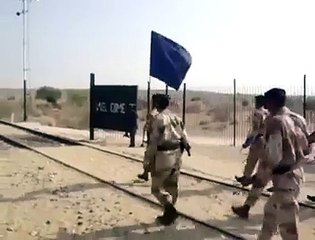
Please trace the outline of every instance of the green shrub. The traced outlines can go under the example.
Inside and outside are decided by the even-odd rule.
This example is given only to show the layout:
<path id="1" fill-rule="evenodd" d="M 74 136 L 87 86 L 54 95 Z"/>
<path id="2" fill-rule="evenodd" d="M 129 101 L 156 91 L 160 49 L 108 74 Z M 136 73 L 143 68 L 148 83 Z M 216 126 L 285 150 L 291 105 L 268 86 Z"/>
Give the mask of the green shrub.
<path id="1" fill-rule="evenodd" d="M 40 88 L 36 91 L 36 99 L 46 100 L 48 102 L 54 104 L 56 104 L 59 99 L 61 98 L 61 94 L 62 94 L 60 90 L 52 87 L 50 87 L 45 86 Z"/>

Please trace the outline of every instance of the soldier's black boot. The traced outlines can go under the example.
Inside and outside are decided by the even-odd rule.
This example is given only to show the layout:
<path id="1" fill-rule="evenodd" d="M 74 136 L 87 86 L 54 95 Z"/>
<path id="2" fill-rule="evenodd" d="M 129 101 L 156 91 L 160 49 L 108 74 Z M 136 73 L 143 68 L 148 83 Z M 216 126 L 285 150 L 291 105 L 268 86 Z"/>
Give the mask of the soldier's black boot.
<path id="1" fill-rule="evenodd" d="M 315 202 L 315 196 L 307 195 L 307 199 L 313 202 Z"/>
<path id="2" fill-rule="evenodd" d="M 157 221 L 163 225 L 167 226 L 173 224 L 177 218 L 178 216 L 178 214 L 176 208 L 171 204 L 166 204 L 164 210 L 164 212 L 162 216 L 157 217 Z"/>
<path id="3" fill-rule="evenodd" d="M 249 215 L 250 206 L 246 205 L 242 205 L 244 206 L 236 207 L 232 206 L 232 211 L 241 218 L 246 219 L 248 219 Z"/>
<path id="4" fill-rule="evenodd" d="M 140 179 L 145 180 L 143 181 L 148 181 L 149 179 L 148 173 L 146 172 L 141 173 L 143 174 L 139 174 L 136 176 Z"/>
<path id="5" fill-rule="evenodd" d="M 254 177 L 248 177 L 244 176 L 240 177 L 235 176 L 236 181 L 237 181 L 242 184 L 242 186 L 246 187 L 247 186 L 248 186 L 253 183 Z"/>

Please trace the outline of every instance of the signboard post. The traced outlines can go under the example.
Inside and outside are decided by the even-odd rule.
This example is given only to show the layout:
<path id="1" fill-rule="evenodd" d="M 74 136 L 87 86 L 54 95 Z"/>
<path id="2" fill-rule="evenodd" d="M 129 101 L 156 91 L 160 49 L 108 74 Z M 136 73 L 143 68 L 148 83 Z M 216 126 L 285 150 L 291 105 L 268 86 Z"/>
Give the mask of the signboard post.
<path id="1" fill-rule="evenodd" d="M 90 75 L 90 114 L 89 118 L 90 132 L 90 140 L 94 140 L 94 128 L 92 118 L 93 120 L 94 112 L 94 104 L 93 95 L 93 91 L 95 84 L 95 76 L 92 72 Z"/>
<path id="2" fill-rule="evenodd" d="M 91 74 L 91 83 L 90 96 L 91 102 L 90 111 L 90 139 L 93 140 L 94 138 L 94 128 L 113 130 L 126 132 L 130 132 L 134 126 L 131 125 L 134 116 L 133 111 L 137 111 L 137 98 L 138 86 L 112 85 L 94 85 L 94 75 Z"/>

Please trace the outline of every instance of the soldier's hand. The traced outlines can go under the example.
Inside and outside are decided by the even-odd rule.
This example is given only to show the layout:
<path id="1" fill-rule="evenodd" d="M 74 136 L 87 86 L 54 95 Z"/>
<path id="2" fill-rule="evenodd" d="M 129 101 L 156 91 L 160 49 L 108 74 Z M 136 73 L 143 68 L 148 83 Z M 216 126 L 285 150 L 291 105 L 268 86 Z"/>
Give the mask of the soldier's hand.
<path id="1" fill-rule="evenodd" d="M 285 174 L 285 173 L 290 171 L 291 170 L 291 166 L 289 165 L 279 165 L 275 167 L 272 172 L 274 175 L 280 175 Z"/>
<path id="2" fill-rule="evenodd" d="M 309 144 L 315 143 L 315 131 L 308 136 L 308 140 Z"/>

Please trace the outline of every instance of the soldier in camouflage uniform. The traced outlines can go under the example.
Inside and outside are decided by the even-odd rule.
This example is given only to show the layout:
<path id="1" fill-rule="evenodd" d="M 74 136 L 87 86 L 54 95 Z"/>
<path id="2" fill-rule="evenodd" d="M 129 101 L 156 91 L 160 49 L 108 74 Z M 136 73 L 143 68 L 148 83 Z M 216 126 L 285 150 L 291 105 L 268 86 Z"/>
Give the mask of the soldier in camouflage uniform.
<path id="1" fill-rule="evenodd" d="M 261 157 L 263 150 L 263 145 L 264 121 L 267 115 L 268 115 L 268 111 L 264 107 L 264 96 L 260 95 L 255 97 L 255 108 L 253 112 L 252 121 L 252 129 L 242 147 L 245 148 L 250 147 L 248 156 L 246 160 L 246 163 L 242 177 L 235 177 L 235 179 L 243 185 L 246 186 L 250 184 L 252 174 L 258 161 Z"/>
<path id="2" fill-rule="evenodd" d="M 313 145 L 315 142 L 315 132 L 313 132 L 313 133 L 309 135 L 308 140 L 309 144 Z M 309 195 L 307 195 L 307 199 L 313 202 L 315 202 L 315 196 Z M 311 147 L 314 149 L 314 146 Z"/>
<path id="3" fill-rule="evenodd" d="M 270 177 L 265 171 L 260 161 L 258 167 L 256 174 L 252 177 L 253 171 L 259 159 L 261 159 L 263 155 L 264 149 L 264 131 L 265 133 L 264 122 L 268 115 L 268 111 L 264 107 L 265 101 L 264 96 L 260 95 L 255 97 L 255 109 L 253 113 L 252 130 L 242 147 L 246 148 L 249 144 L 250 146 L 249 152 L 244 170 L 244 177 L 235 177 L 236 180 L 240 182 L 243 186 L 247 186 L 253 184 L 251 189 L 245 201 L 244 205 L 236 207 L 232 205 L 232 211 L 237 215 L 242 218 L 248 218 L 250 208 L 253 207 L 259 198 L 265 186 L 270 181 Z M 255 177 L 256 181 L 253 181 Z"/>
<path id="4" fill-rule="evenodd" d="M 152 132 L 152 124 L 154 120 L 154 119 L 158 113 L 156 106 L 156 102 L 157 102 L 160 95 L 161 94 L 154 94 L 152 97 L 152 108 L 151 112 L 147 115 L 147 120 L 145 126 L 145 127 L 147 134 L 147 144 L 149 144 L 150 139 L 150 135 Z M 148 181 L 149 177 L 150 167 L 151 164 L 144 157 L 143 166 L 143 173 L 138 175 L 138 178 Z"/>
<path id="5" fill-rule="evenodd" d="M 266 163 L 262 161 L 263 162 L 259 162 L 258 168 L 256 173 L 253 177 L 251 181 L 253 185 L 247 197 L 243 206 L 237 207 L 232 207 L 232 211 L 237 215 L 242 218 L 248 219 L 250 209 L 255 205 L 262 193 L 265 187 L 272 178 L 272 174 L 269 167 Z M 288 115 L 292 119 L 294 123 L 295 128 L 297 137 L 297 141 L 299 141 L 299 145 L 302 146 L 303 152 L 306 156 L 309 152 L 309 145 L 306 141 L 308 133 L 307 132 L 306 120 L 300 115 L 292 111 L 286 107 L 283 107 L 279 113 Z"/>
<path id="6" fill-rule="evenodd" d="M 299 134 L 292 118 L 284 109 L 286 98 L 285 90 L 274 88 L 265 93 L 266 106 L 270 113 L 270 117 L 267 118 L 265 124 L 266 129 L 265 138 L 266 140 L 264 156 L 262 162 L 269 168 L 272 175 L 272 179 L 273 185 L 272 190 L 272 194 L 265 205 L 263 223 L 261 231 L 257 240 L 270 240 L 279 228 L 282 239 L 288 240 L 292 239 L 299 240 L 298 229 L 298 217 L 299 207 L 297 199 L 300 191 L 300 185 L 303 179 L 303 172 L 301 167 L 295 167 L 300 160 L 304 158 L 303 148 L 297 136 Z"/>
<path id="7" fill-rule="evenodd" d="M 180 119 L 170 112 L 167 108 L 169 105 L 169 97 L 166 95 L 160 97 L 157 105 L 157 109 L 159 113 L 154 120 L 150 141 L 145 153 L 145 160 L 153 163 L 151 166 L 151 175 L 152 177 L 151 192 L 164 207 L 164 211 L 163 215 L 158 217 L 157 220 L 164 225 L 168 225 L 173 223 L 177 217 L 177 211 L 174 206 L 177 200 L 178 194 L 178 181 L 182 160 L 181 162 L 182 153 L 180 145 L 180 140 L 184 131 L 184 128 L 181 134 L 177 129 L 180 129 Z M 163 194 L 162 190 L 163 188 L 165 191 Z"/>

